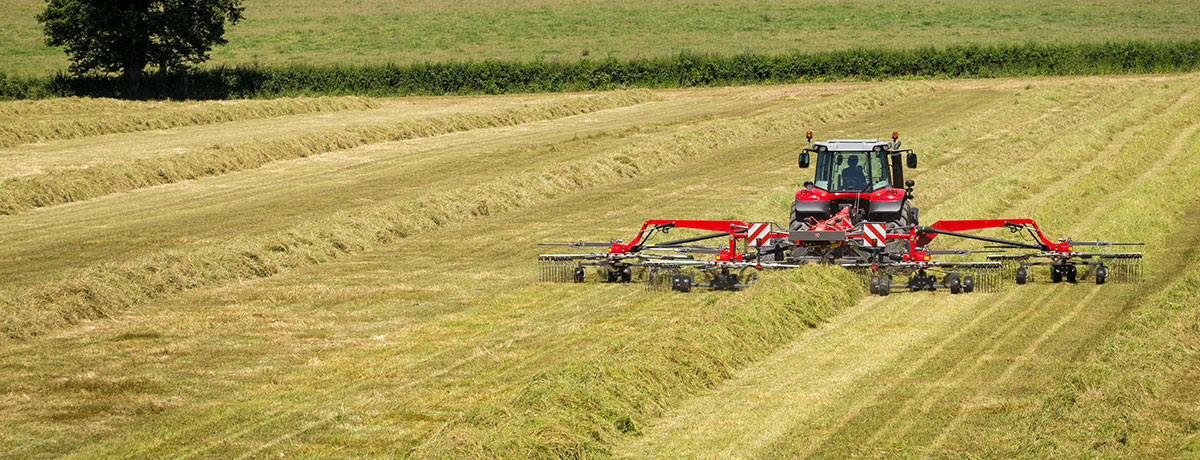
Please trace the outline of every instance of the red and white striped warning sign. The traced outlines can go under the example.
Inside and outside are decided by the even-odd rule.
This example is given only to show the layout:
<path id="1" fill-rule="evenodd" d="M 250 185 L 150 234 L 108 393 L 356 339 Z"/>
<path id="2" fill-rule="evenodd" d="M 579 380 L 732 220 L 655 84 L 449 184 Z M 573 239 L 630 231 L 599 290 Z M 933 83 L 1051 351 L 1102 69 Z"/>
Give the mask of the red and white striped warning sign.
<path id="1" fill-rule="evenodd" d="M 866 223 L 863 228 L 863 233 L 864 245 L 870 247 L 884 247 L 886 244 L 886 231 L 885 224 L 873 223 Z"/>
<path id="2" fill-rule="evenodd" d="M 770 223 L 762 222 L 758 223 L 750 223 L 749 227 L 747 231 L 748 245 L 753 246 L 767 245 L 770 233 Z"/>

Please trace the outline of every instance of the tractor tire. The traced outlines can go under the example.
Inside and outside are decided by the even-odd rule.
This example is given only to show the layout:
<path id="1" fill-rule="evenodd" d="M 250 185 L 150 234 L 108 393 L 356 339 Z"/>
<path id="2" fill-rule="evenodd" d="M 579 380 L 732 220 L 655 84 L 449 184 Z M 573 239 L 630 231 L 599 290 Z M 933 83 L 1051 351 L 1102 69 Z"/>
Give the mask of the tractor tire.
<path id="1" fill-rule="evenodd" d="M 688 292 L 691 290 L 692 282 L 692 278 L 688 275 L 677 274 L 672 277 L 672 289 L 678 292 Z"/>
<path id="2" fill-rule="evenodd" d="M 1108 270 L 1105 266 L 1101 265 L 1096 268 L 1095 274 L 1096 285 L 1102 285 L 1106 283 L 1108 272 Z"/>

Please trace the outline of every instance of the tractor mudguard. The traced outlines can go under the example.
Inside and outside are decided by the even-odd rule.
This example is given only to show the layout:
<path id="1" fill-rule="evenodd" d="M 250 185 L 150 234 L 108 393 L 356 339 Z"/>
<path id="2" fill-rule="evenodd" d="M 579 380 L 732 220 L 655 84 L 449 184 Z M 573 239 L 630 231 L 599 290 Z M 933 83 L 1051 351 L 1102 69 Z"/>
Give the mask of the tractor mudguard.
<path id="1" fill-rule="evenodd" d="M 830 214 L 830 203 L 828 200 L 812 201 L 795 200 L 792 206 L 793 215 L 812 216 L 825 216 Z"/>
<path id="2" fill-rule="evenodd" d="M 892 201 L 871 201 L 870 204 L 868 213 L 871 215 L 886 214 L 892 214 L 899 213 L 903 207 L 904 200 L 896 200 Z"/>

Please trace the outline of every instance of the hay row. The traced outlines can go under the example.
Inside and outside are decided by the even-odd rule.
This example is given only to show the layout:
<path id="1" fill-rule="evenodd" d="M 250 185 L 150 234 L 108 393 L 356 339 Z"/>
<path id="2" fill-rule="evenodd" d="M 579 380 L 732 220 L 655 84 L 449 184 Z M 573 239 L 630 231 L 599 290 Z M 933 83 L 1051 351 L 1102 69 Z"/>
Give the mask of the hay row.
<path id="1" fill-rule="evenodd" d="M 930 84 L 900 82 L 848 94 L 815 107 L 800 108 L 737 120 L 718 120 L 697 124 L 597 158 L 578 160 L 517 174 L 486 183 L 433 194 L 415 200 L 388 202 L 298 225 L 292 229 L 267 236 L 234 238 L 229 241 L 190 249 L 166 251 L 123 263 L 109 263 L 82 270 L 64 281 L 49 282 L 6 297 L 0 303 L 0 337 L 25 338 L 85 319 L 110 316 L 118 311 L 157 298 L 226 280 L 265 277 L 295 267 L 324 262 L 345 254 L 359 252 L 375 246 L 465 220 L 526 207 L 572 192 L 655 171 L 751 138 L 790 132 L 810 125 L 843 118 L 917 94 L 933 91 Z"/>
<path id="2" fill-rule="evenodd" d="M 682 318 L 676 333 L 653 340 L 617 346 L 597 358 L 536 376 L 513 397 L 500 405 L 480 404 L 467 413 L 462 420 L 435 434 L 417 448 L 418 457 L 441 458 L 587 458 L 611 456 L 610 447 L 622 436 L 638 434 L 653 419 L 661 416 L 674 402 L 730 379 L 735 371 L 764 356 L 860 300 L 866 293 L 853 274 L 839 267 L 809 266 L 794 270 L 764 273 L 759 281 L 746 291 L 729 295 Z"/>
<path id="3" fill-rule="evenodd" d="M 299 158 L 381 142 L 418 138 L 482 128 L 509 126 L 530 122 L 559 118 L 602 110 L 639 104 L 657 98 L 647 90 L 636 90 L 543 103 L 479 113 L 463 113 L 435 116 L 399 122 L 330 130 L 300 136 L 205 148 L 170 156 L 78 168 L 57 169 L 41 174 L 13 177 L 0 182 L 0 214 L 14 214 L 34 208 L 62 204 L 145 187 L 256 168 L 275 161 Z"/>
<path id="4" fill-rule="evenodd" d="M 185 104 L 117 101 L 108 99 L 90 100 L 77 98 L 0 103 L 0 149 L 22 144 L 109 134 L 150 130 L 300 114 L 372 109 L 379 107 L 379 102 L 363 97 L 321 97 L 317 98 L 302 98 Z M 71 111 L 117 111 L 113 113 L 87 113 L 72 117 Z M 69 112 L 64 117 L 40 117 L 36 115 L 59 114 Z"/>

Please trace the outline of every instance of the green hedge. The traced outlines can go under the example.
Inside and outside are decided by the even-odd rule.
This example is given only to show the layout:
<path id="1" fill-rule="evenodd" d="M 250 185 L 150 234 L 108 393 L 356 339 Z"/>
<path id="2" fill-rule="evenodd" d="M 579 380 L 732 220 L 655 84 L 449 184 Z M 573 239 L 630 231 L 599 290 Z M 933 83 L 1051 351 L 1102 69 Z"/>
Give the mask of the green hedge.
<path id="1" fill-rule="evenodd" d="M 0 98 L 15 99 L 72 96 L 201 99 L 252 98 L 310 95 L 355 95 L 378 96 L 511 93 L 598 90 L 628 87 L 664 88 L 855 79 L 880 79 L 910 77 L 981 77 L 1182 72 L 1200 69 L 1200 40 L 1175 42 L 1152 42 L 1136 41 L 1078 44 L 975 45 L 912 49 L 862 49 L 826 52 L 770 55 L 749 54 L 730 56 L 694 54 L 624 60 L 612 59 L 561 62 L 540 60 L 523 62 L 481 61 L 426 63 L 406 65 L 256 66 L 219 67 L 180 73 L 150 74 L 135 92 L 128 90 L 119 78 L 110 76 L 68 76 L 21 78 L 0 76 Z"/>

